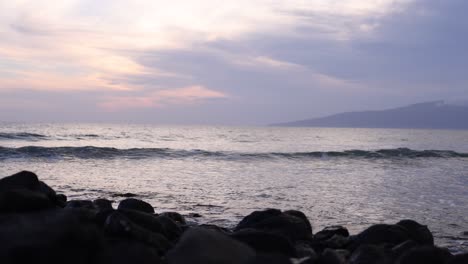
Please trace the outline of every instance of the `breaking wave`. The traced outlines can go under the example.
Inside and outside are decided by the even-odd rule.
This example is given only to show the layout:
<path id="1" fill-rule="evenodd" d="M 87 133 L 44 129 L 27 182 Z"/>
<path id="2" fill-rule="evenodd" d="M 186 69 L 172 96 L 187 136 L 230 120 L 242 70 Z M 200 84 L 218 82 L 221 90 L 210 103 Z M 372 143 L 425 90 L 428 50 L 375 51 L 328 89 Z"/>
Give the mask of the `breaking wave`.
<path id="1" fill-rule="evenodd" d="M 78 147 L 52 147 L 26 146 L 17 148 L 0 147 L 0 159 L 12 159 L 16 158 L 33 159 L 47 159 L 51 158 L 64 159 L 139 159 L 162 158 L 166 159 L 203 158 L 233 160 L 258 159 L 315 159 L 338 158 L 372 159 L 417 158 L 468 158 L 468 153 L 461 153 L 453 151 L 443 150 L 414 150 L 406 148 L 386 149 L 374 150 L 376 151 L 362 150 L 299 152 L 284 153 L 282 152 L 260 153 L 251 153 L 220 151 L 194 150 L 183 150 L 164 148 L 138 148 L 122 149 L 107 147 L 96 147 L 92 146 Z"/>

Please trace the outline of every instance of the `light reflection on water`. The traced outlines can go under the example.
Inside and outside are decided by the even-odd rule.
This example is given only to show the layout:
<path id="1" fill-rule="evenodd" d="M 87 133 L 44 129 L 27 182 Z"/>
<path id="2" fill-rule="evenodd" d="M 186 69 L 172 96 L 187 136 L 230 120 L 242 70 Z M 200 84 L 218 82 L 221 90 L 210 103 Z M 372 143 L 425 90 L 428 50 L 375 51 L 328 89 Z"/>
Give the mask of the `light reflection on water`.
<path id="1" fill-rule="evenodd" d="M 132 159 L 115 157 L 106 159 L 59 158 L 0 159 L 0 175 L 7 175 L 22 170 L 33 170 L 46 182 L 72 199 L 110 197 L 116 193 L 133 192 L 151 203 L 159 211 L 178 211 L 185 214 L 198 213 L 203 217 L 190 220 L 230 226 L 251 211 L 269 207 L 302 210 L 311 219 L 315 232 L 327 225 L 343 224 L 355 233 L 374 223 L 394 223 L 404 218 L 411 218 L 429 226 L 436 236 L 436 242 L 450 247 L 454 250 L 468 250 L 468 238 L 460 233 L 468 230 L 468 158 L 415 158 L 395 157 L 379 159 L 367 158 L 332 157 L 296 159 L 278 157 L 265 159 L 247 158 L 219 158 L 208 156 L 194 156 L 185 158 L 167 157 Z M 133 147 L 242 152 L 250 153 L 328 151 L 337 151 L 354 149 L 367 150 L 403 147 L 419 150 L 429 149 L 450 150 L 468 153 L 468 131 L 456 131 L 356 129 L 220 128 L 203 127 L 187 129 L 178 127 L 159 128 L 150 126 L 46 125 L 27 127 L 11 125 L 1 127 L 0 132 L 27 131 L 49 136 L 48 140 L 0 140 L 0 147 L 15 147 L 35 145 L 46 146 L 106 146 L 124 149 Z"/>

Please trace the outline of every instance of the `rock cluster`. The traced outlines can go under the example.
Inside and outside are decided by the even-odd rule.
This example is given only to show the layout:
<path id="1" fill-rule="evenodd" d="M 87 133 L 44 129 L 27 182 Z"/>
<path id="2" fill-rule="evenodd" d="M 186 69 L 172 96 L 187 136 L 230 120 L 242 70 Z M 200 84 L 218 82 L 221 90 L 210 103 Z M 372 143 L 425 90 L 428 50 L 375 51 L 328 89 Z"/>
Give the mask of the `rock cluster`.
<path id="1" fill-rule="evenodd" d="M 72 264 L 91 263 L 112 263 L 225 264 L 243 263 L 248 264 L 274 263 L 283 264 L 339 264 L 396 263 L 455 264 L 468 263 L 468 254 L 452 255 L 448 250 L 435 246 L 432 234 L 427 227 L 412 220 L 403 220 L 395 224 L 376 224 L 358 234 L 351 236 L 346 228 L 341 226 L 328 227 L 314 234 L 310 222 L 302 212 L 293 210 L 285 211 L 274 209 L 253 212 L 241 220 L 235 228 L 231 229 L 210 225 L 187 224 L 183 216 L 175 212 L 156 213 L 150 204 L 129 195 L 114 210 L 111 201 L 104 199 L 67 201 L 67 197 L 56 192 L 31 172 L 25 171 L 0 179 L 0 263 L 68 263 Z"/>

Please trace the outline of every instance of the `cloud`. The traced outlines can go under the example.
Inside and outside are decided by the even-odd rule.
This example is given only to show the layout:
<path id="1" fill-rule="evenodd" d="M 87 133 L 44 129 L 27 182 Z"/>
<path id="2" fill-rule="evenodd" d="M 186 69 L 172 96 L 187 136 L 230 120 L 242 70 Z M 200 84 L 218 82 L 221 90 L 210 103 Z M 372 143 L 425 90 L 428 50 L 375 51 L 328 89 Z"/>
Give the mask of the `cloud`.
<path id="1" fill-rule="evenodd" d="M 197 103 L 204 100 L 217 99 L 224 99 L 229 97 L 226 94 L 200 86 L 195 85 L 181 88 L 158 90 L 142 96 L 118 96 L 106 98 L 103 102 L 99 103 L 99 107 L 108 111 L 118 111 L 133 108 L 160 108 L 169 105 L 180 105 Z"/>
<path id="2" fill-rule="evenodd" d="M 359 0 L 327 1 L 321 0 L 276 2 L 266 1 L 185 1 L 63 0 L 45 4 L 34 1 L 0 2 L 0 91 L 4 97 L 2 101 L 29 102 L 38 101 L 38 105 L 44 105 L 48 97 L 63 100 L 63 108 L 79 110 L 79 105 L 70 103 L 74 98 L 66 95 L 74 94 L 91 110 L 99 112 L 106 108 L 103 118 L 126 116 L 130 120 L 136 116 L 153 121 L 165 120 L 163 116 L 177 116 L 180 123 L 189 120 L 195 123 L 197 117 L 212 123 L 226 122 L 255 124 L 310 117 L 342 111 L 390 107 L 420 101 L 466 97 L 467 80 L 465 71 L 467 67 L 468 21 L 463 12 L 468 6 L 467 1 L 457 0 L 445 1 L 433 0 L 369 1 Z M 38 98 L 16 98 L 11 91 L 21 91 L 25 94 L 33 94 Z"/>

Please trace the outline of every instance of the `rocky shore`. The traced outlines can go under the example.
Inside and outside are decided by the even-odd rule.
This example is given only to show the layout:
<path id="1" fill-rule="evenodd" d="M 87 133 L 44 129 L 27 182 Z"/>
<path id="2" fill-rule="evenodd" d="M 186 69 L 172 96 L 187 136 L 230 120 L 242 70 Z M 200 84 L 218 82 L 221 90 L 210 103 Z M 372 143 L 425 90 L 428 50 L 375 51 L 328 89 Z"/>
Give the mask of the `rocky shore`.
<path id="1" fill-rule="evenodd" d="M 112 202 L 106 199 L 67 201 L 65 194 L 59 194 L 31 172 L 23 171 L 0 180 L 0 263 L 158 263 L 179 264 L 183 263 L 256 264 L 265 263 L 337 264 L 351 263 L 356 264 L 386 263 L 415 264 L 455 264 L 468 263 L 468 253 L 453 255 L 446 249 L 435 246 L 433 236 L 427 227 L 413 220 L 402 220 L 394 224 L 375 224 L 356 235 L 350 235 L 347 229 L 341 226 L 331 226 L 316 232 L 307 218 L 302 212 L 294 210 L 281 211 L 276 209 L 267 209 L 253 212 L 242 219 L 233 229 L 212 225 L 187 223 L 184 216 L 176 212 L 156 212 L 151 205 L 128 194 L 122 195 L 123 200 L 114 208 Z"/>

